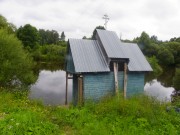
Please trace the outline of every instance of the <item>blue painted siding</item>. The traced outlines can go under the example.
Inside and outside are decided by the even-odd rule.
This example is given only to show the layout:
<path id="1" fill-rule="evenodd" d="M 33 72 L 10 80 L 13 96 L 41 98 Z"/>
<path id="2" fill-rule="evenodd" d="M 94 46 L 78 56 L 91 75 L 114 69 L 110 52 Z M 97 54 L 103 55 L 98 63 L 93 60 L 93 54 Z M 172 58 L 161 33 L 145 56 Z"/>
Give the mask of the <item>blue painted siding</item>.
<path id="1" fill-rule="evenodd" d="M 142 93 L 144 92 L 144 73 L 142 72 L 129 72 L 128 75 L 127 90 L 127 96 L 130 96 Z"/>
<path id="2" fill-rule="evenodd" d="M 84 81 L 83 79 L 84 83 L 84 99 L 89 99 L 98 100 L 102 97 L 108 94 L 113 94 L 114 92 L 114 76 L 112 72 L 107 72 L 109 73 L 99 73 L 89 74 L 85 74 L 83 75 Z"/>
<path id="3" fill-rule="evenodd" d="M 75 69 L 73 60 L 71 50 L 70 48 L 69 51 L 67 58 L 67 65 L 66 69 L 67 67 L 66 71 L 71 73 L 75 73 Z"/>
<path id="4" fill-rule="evenodd" d="M 120 91 L 122 92 L 123 91 L 124 83 L 124 72 L 123 71 L 119 71 L 118 74 L 118 86 Z M 112 72 L 113 76 L 114 78 L 114 72 Z M 113 83 L 114 83 L 114 82 L 113 81 Z"/>
<path id="5" fill-rule="evenodd" d="M 86 99 L 90 99 L 97 100 L 104 96 L 108 94 L 113 94 L 115 93 L 114 78 L 114 74 L 113 72 L 110 72 L 106 73 L 83 74 L 84 82 L 84 98 Z M 140 72 L 129 72 L 128 75 L 127 91 L 127 95 L 128 97 L 135 94 L 143 93 L 144 89 L 144 73 Z M 118 84 L 120 91 L 123 91 L 124 83 L 124 72 L 118 72 Z"/>

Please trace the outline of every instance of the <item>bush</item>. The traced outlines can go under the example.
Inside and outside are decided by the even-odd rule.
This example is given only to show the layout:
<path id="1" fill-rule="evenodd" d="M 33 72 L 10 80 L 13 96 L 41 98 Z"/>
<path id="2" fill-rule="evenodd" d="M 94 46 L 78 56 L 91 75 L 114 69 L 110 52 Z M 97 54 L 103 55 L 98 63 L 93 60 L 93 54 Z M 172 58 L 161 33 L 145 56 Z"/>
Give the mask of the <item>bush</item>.
<path id="1" fill-rule="evenodd" d="M 157 56 L 157 57 L 159 61 L 162 65 L 169 65 L 174 64 L 174 57 L 171 51 L 164 47 L 161 47 L 161 49 L 159 49 Z"/>
<path id="2" fill-rule="evenodd" d="M 177 68 L 175 74 L 173 81 L 174 88 L 178 91 L 179 90 L 180 92 L 180 68 Z"/>
<path id="3" fill-rule="evenodd" d="M 158 61 L 156 57 L 154 56 L 148 58 L 147 56 L 147 59 L 151 66 L 153 70 L 153 76 L 157 76 L 156 77 L 162 74 L 163 70 L 159 64 L 158 65 Z"/>
<path id="4" fill-rule="evenodd" d="M 53 63 L 54 62 L 62 63 L 64 62 L 64 58 L 66 51 L 66 46 L 55 45 L 51 44 L 53 45 L 47 45 L 39 46 L 39 48 L 34 49 L 33 53 L 32 51 L 32 55 L 34 59 L 34 60 L 38 61 L 49 62 Z"/>
<path id="5" fill-rule="evenodd" d="M 176 105 L 180 107 L 180 68 L 177 68 L 175 74 L 174 78 L 173 79 L 173 85 L 175 89 L 174 93 L 172 95 L 172 99 L 174 103 L 174 104 L 178 104 Z"/>
<path id="6" fill-rule="evenodd" d="M 8 34 L 6 30 L 1 29 L 0 32 L 0 64 L 1 62 L 0 69 L 0 86 L 8 86 L 12 85 L 16 83 L 25 84 L 27 85 L 33 83 L 35 80 L 35 78 L 32 71 L 33 64 L 32 60 L 29 56 L 23 49 L 22 43 L 12 34 Z"/>
<path id="7" fill-rule="evenodd" d="M 152 98 L 145 96 L 141 96 L 133 97 L 127 100 L 120 96 L 121 97 L 109 97 L 105 98 L 98 103 L 88 102 L 84 106 L 79 108 L 75 107 L 69 108 L 70 109 L 54 108 L 52 111 L 52 113 L 55 118 L 55 123 L 62 127 L 68 127 L 72 133 L 79 134 L 101 134 L 106 135 L 112 134 L 125 135 L 150 134 L 157 135 L 161 134 L 163 135 L 168 134 L 177 135 L 180 133 L 179 131 L 180 125 L 178 124 L 180 119 L 179 115 L 173 111 L 167 112 L 166 109 L 166 103 L 162 103 Z"/>

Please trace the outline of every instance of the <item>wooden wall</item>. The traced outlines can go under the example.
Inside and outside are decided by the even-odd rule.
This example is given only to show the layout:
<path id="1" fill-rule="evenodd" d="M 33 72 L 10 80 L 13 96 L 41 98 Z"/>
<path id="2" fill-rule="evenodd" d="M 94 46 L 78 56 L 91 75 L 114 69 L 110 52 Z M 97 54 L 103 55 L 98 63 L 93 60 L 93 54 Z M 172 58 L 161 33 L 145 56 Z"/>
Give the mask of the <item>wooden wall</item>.
<path id="1" fill-rule="evenodd" d="M 108 72 L 106 73 L 91 73 L 83 74 L 83 97 L 85 100 L 88 99 L 97 101 L 103 97 L 109 94 L 115 94 L 114 77 L 114 73 L 112 72 Z M 144 91 L 144 73 L 142 72 L 128 72 L 128 74 L 127 81 L 128 79 L 127 88 L 127 97 L 129 97 L 133 95 L 143 93 Z M 77 104 L 78 100 L 78 80 L 76 76 L 74 74 L 73 85 L 73 103 L 76 104 Z M 122 93 L 123 91 L 123 86 L 124 82 L 123 81 L 124 77 L 124 73 L 125 72 L 122 71 L 118 72 L 118 81 L 119 89 Z"/>

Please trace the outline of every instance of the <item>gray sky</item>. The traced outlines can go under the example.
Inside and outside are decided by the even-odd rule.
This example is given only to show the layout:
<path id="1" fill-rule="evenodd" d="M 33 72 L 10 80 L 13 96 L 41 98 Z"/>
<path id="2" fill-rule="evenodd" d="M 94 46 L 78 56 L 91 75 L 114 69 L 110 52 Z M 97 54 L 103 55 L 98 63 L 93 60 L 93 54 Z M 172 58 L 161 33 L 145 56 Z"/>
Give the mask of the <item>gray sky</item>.
<path id="1" fill-rule="evenodd" d="M 57 30 L 60 34 L 63 30 L 65 32 L 66 38 L 81 38 L 84 36 L 90 37 L 95 27 L 104 24 L 103 15 L 107 13 L 109 15 L 110 19 L 108 23 L 108 30 L 115 31 L 118 35 L 122 34 L 122 39 L 132 39 L 140 35 L 142 31 L 146 31 L 150 35 L 156 35 L 161 40 L 168 40 L 173 37 L 180 37 L 180 0 L 0 0 L 0 14 L 7 18 L 8 21 L 13 23 L 18 27 L 25 24 L 29 23 L 39 29 L 40 28 L 52 30 L 52 29 Z"/>

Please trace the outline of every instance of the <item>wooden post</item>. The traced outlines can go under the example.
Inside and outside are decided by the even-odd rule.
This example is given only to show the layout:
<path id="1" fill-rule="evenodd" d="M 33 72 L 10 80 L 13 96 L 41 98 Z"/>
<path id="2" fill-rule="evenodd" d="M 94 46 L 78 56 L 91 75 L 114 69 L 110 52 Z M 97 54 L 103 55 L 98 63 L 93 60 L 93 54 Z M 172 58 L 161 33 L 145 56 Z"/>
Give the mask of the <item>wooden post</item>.
<path id="1" fill-rule="evenodd" d="M 80 81 L 78 76 L 78 106 L 80 103 Z"/>
<path id="2" fill-rule="evenodd" d="M 127 63 L 125 61 L 124 66 L 124 98 L 126 98 L 127 88 Z"/>
<path id="3" fill-rule="evenodd" d="M 114 67 L 114 71 L 115 85 L 115 91 L 117 96 L 118 94 L 118 63 L 115 62 L 113 63 Z"/>
<path id="4" fill-rule="evenodd" d="M 67 105 L 67 99 L 68 87 L 68 73 L 66 71 L 66 86 L 65 99 L 65 105 Z"/>
<path id="5" fill-rule="evenodd" d="M 78 79 L 78 99 L 79 105 L 82 105 L 83 101 L 83 87 L 82 84 L 83 86 L 82 82 L 82 78 L 80 76 Z"/>

